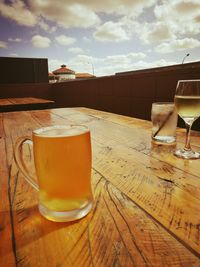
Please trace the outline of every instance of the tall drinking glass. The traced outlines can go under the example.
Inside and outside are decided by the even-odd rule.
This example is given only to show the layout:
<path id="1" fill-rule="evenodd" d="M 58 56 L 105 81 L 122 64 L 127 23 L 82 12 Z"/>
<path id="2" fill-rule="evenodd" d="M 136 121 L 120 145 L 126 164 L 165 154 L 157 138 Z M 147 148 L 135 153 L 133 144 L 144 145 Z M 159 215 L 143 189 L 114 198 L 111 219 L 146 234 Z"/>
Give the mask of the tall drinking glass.
<path id="1" fill-rule="evenodd" d="M 185 147 L 182 149 L 176 150 L 174 154 L 178 157 L 186 159 L 196 159 L 200 158 L 200 153 L 196 152 L 191 149 L 190 140 L 190 131 L 193 123 L 200 115 L 200 80 L 180 80 L 179 82 L 178 80 L 175 96 L 175 100 L 174 98 L 176 109 L 177 107 L 177 112 L 182 119 L 184 120 L 186 127 L 186 136 Z"/>

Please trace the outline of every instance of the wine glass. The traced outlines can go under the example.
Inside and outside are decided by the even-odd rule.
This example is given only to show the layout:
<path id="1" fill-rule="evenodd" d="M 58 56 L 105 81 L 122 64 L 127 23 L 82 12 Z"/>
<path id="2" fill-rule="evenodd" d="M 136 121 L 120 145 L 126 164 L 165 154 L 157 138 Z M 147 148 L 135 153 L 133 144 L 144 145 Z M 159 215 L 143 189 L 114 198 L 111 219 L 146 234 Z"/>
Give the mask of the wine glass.
<path id="1" fill-rule="evenodd" d="M 175 96 L 174 100 L 177 111 L 180 117 L 184 120 L 186 127 L 186 133 L 185 148 L 181 149 L 175 151 L 174 154 L 178 157 L 186 159 L 196 159 L 200 158 L 200 153 L 196 152 L 191 149 L 190 142 L 190 131 L 193 123 L 200 115 L 200 80 L 180 80 L 177 84 Z"/>

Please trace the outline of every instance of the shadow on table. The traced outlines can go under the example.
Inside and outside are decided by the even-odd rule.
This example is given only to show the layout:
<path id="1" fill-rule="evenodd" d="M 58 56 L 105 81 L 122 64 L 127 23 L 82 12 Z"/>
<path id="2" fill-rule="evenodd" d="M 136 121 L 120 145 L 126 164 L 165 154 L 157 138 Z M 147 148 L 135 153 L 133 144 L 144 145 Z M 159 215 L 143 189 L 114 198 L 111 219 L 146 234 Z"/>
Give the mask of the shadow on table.
<path id="1" fill-rule="evenodd" d="M 65 235 L 72 235 L 73 231 L 77 231 L 78 228 L 76 226 L 82 219 L 71 222 L 56 222 L 50 221 L 46 219 L 39 213 L 38 207 L 39 206 L 35 205 L 28 208 L 15 210 L 11 212 L 5 211 L 0 212 L 0 233 L 1 239 L 2 249 L 0 249 L 0 256 L 5 254 L 10 253 L 14 250 L 18 250 L 24 246 L 36 241 L 56 231 L 60 231 L 61 229 L 66 228 Z M 67 229 L 70 226 L 74 226 L 73 228 Z"/>

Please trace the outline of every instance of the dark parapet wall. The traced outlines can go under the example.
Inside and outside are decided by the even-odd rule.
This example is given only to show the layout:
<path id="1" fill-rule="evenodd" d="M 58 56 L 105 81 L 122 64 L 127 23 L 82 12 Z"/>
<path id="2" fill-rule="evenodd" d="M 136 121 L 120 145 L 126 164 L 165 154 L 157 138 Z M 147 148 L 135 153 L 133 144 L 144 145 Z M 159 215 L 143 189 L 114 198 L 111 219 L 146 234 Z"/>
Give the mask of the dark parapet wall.
<path id="1" fill-rule="evenodd" d="M 174 101 L 174 96 L 178 79 L 179 80 L 190 79 L 200 79 L 200 62 L 195 62 L 186 64 L 143 70 L 128 72 L 115 75 L 82 80 L 75 80 L 67 81 L 61 84 L 57 83 L 52 85 L 52 91 L 54 95 L 58 106 L 62 107 L 73 106 L 82 106 L 94 108 L 102 110 L 135 117 L 150 120 L 151 106 L 153 102 L 168 101 Z"/>
<path id="2" fill-rule="evenodd" d="M 157 67 L 153 68 L 143 69 L 131 71 L 121 72 L 114 74 L 117 75 L 121 76 L 124 75 L 128 75 L 145 74 L 155 74 L 155 75 L 160 73 L 164 74 L 168 74 L 171 72 L 176 72 L 174 73 L 181 71 L 191 71 L 192 69 L 195 70 L 195 69 L 199 70 L 200 66 L 200 61 L 196 61 L 196 62 L 187 63 L 174 65 L 170 65 L 161 67 Z"/>
<path id="3" fill-rule="evenodd" d="M 3 84 L 8 84 L 39 83 L 48 83 L 48 60 L 45 58 L 30 58 L 0 57 L 0 83 Z"/>
<path id="4" fill-rule="evenodd" d="M 54 100 L 53 98 L 51 84 L 47 83 L 23 83 L 25 84 L 19 83 L 21 84 L 0 84 L 0 98 L 12 98 L 31 97 L 41 98 L 45 99 Z"/>
<path id="5" fill-rule="evenodd" d="M 153 102 L 167 101 L 172 102 L 174 101 L 174 96 L 178 80 L 191 79 L 200 79 L 200 62 L 195 62 L 186 64 L 164 67 L 146 70 L 128 72 L 115 75 L 83 80 L 76 80 L 64 82 L 61 84 L 58 83 L 52 84 L 52 93 L 58 107 L 72 107 L 82 106 L 101 110 L 148 120 L 151 120 L 151 106 Z M 196 129 L 200 129 L 199 120 L 195 123 Z M 183 126 L 183 122 L 180 121 L 178 125 Z"/>
<path id="6" fill-rule="evenodd" d="M 60 83 L 55 83 L 51 84 L 47 83 L 18 83 L 12 84 L 0 83 L 0 98 L 17 97 L 28 97 L 26 96 L 38 97 L 55 100 L 56 107 L 86 107 L 101 110 L 148 120 L 151 120 L 151 106 L 153 102 L 168 101 L 174 101 L 174 97 L 177 81 L 185 79 L 200 79 L 200 61 L 192 63 L 146 70 L 137 71 L 115 75 L 102 77 L 98 77 L 90 79 L 77 80 L 75 79 Z M 198 119 L 194 124 L 194 128 L 200 130 L 200 124 Z M 180 121 L 178 125 L 183 126 L 183 122 Z M 42 68 L 38 68 L 38 71 L 43 72 Z"/>

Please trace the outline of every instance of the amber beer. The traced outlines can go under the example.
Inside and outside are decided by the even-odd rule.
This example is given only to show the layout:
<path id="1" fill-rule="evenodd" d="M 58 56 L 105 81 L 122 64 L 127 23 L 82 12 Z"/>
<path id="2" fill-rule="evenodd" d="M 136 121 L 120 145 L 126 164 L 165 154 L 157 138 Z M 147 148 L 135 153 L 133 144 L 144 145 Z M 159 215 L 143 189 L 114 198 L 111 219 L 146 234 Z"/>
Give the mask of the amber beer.
<path id="1" fill-rule="evenodd" d="M 33 132 L 33 148 L 35 165 L 39 188 L 39 208 L 41 213 L 50 220 L 56 220 L 60 216 L 61 220 L 65 221 L 65 216 L 69 217 L 67 220 L 79 218 L 84 216 L 83 213 L 87 214 L 91 208 L 92 204 L 91 175 L 91 147 L 90 132 L 86 126 L 62 126 L 42 128 Z"/>

